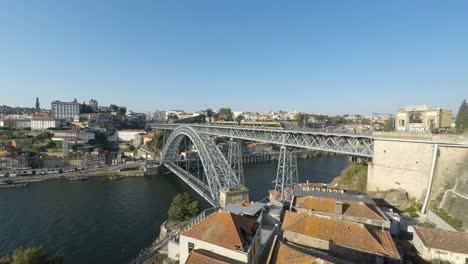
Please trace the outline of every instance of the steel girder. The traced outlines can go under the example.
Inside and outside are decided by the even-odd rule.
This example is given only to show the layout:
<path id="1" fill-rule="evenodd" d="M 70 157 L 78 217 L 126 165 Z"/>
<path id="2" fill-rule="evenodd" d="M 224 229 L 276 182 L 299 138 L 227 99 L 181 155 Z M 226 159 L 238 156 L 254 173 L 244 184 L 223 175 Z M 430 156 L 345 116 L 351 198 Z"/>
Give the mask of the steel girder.
<path id="1" fill-rule="evenodd" d="M 352 134 L 344 134 L 300 131 L 288 130 L 239 127 L 231 126 L 203 125 L 191 125 L 189 126 L 199 133 L 223 137 L 227 137 L 254 141 L 258 141 L 286 146 L 331 152 L 355 156 L 368 157 L 373 157 L 373 137 L 369 136 Z M 155 124 L 151 127 L 162 130 L 173 130 L 180 126 L 179 124 Z"/>
<path id="2" fill-rule="evenodd" d="M 234 172 L 237 176 L 239 179 L 241 184 L 244 185 L 244 174 L 242 158 L 242 141 L 235 141 L 231 138 L 229 142 L 228 156 L 227 160 Z"/>
<path id="3" fill-rule="evenodd" d="M 280 201 L 284 201 L 289 200 L 292 198 L 293 191 L 299 182 L 297 167 L 297 156 L 295 151 L 291 148 L 285 147 L 287 146 L 282 146 L 280 151 L 278 165 L 277 174 L 275 184 L 275 190 L 274 197 Z"/>
<path id="4" fill-rule="evenodd" d="M 189 138 L 197 149 L 206 177 L 207 184 L 210 191 L 212 201 L 218 202 L 219 192 L 222 189 L 234 189 L 242 187 L 242 183 L 235 173 L 234 173 L 226 159 L 211 138 L 206 134 L 200 134 L 191 127 L 186 125 L 178 125 L 171 134 L 167 140 L 162 153 L 162 163 L 173 163 L 179 160 L 179 148 L 180 144 L 185 137 Z"/>

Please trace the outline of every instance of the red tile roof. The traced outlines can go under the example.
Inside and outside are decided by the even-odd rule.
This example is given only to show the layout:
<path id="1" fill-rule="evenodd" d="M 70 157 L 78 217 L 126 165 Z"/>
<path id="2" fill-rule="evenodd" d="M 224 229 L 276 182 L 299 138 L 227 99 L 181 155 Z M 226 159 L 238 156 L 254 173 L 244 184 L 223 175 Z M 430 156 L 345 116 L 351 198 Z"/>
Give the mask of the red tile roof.
<path id="1" fill-rule="evenodd" d="M 282 227 L 282 230 L 294 232 L 326 241 L 330 241 L 338 245 L 347 247 L 366 252 L 388 256 L 396 258 L 400 258 L 394 242 L 389 232 L 375 230 L 361 223 L 350 222 L 350 221 L 337 220 L 322 216 L 300 214 L 287 211 L 285 215 Z"/>
<path id="2" fill-rule="evenodd" d="M 331 263 L 333 262 L 326 261 L 320 258 L 310 255 L 304 253 L 292 248 L 280 241 L 278 241 L 276 246 L 276 250 L 270 263 L 268 264 L 306 264 L 322 263 L 324 264 Z"/>
<path id="3" fill-rule="evenodd" d="M 189 264 L 238 264 L 243 263 L 232 259 L 231 259 L 203 249 L 196 249 L 198 250 L 193 250 L 190 254 L 186 262 L 184 263 Z"/>
<path id="4" fill-rule="evenodd" d="M 212 214 L 190 229 L 182 233 L 183 236 L 186 236 L 200 240 L 216 245 L 221 246 L 233 250 L 246 251 L 248 244 L 246 237 L 252 236 L 255 232 L 256 220 L 243 216 L 236 215 L 226 211 L 219 211 Z"/>
<path id="5" fill-rule="evenodd" d="M 326 213 L 331 214 L 335 214 L 335 203 L 339 202 L 343 203 L 343 215 L 347 216 L 358 217 L 376 220 L 385 220 L 385 218 L 372 206 L 367 205 L 361 202 L 335 200 L 337 199 L 312 196 L 308 196 L 304 197 L 299 197 L 295 198 L 295 202 L 294 206 L 298 208 L 302 208 L 314 211 Z"/>
<path id="6" fill-rule="evenodd" d="M 415 232 L 421 239 L 425 245 L 430 248 L 434 248 L 459 253 L 468 254 L 468 233 L 460 232 L 448 231 L 439 229 L 420 227 L 415 227 Z"/>

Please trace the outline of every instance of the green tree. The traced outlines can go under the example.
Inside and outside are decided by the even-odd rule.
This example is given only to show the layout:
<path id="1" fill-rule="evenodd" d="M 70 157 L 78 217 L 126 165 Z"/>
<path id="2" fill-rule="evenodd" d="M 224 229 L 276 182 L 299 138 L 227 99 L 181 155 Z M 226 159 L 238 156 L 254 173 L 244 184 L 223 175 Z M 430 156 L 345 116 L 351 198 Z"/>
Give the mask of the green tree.
<path id="1" fill-rule="evenodd" d="M 125 107 L 120 107 L 117 112 L 118 115 L 121 116 L 125 116 L 127 111 L 127 108 Z"/>
<path id="2" fill-rule="evenodd" d="M 111 104 L 110 107 L 110 111 L 113 112 L 118 112 L 119 108 L 117 105 Z"/>
<path id="3" fill-rule="evenodd" d="M 209 121 L 207 122 L 211 123 L 212 121 L 212 119 L 214 115 L 214 113 L 212 109 L 208 108 L 206 111 L 206 115 L 207 115 Z"/>
<path id="4" fill-rule="evenodd" d="M 199 210 L 198 202 L 193 200 L 188 193 L 182 193 L 175 196 L 172 202 L 168 212 L 169 220 L 176 221 L 183 221 L 195 216 L 199 213 L 200 209 Z"/>
<path id="5" fill-rule="evenodd" d="M 235 119 L 235 120 L 239 126 L 241 123 L 241 121 L 245 118 L 241 115 L 237 115 Z"/>
<path id="6" fill-rule="evenodd" d="M 221 108 L 218 110 L 218 114 L 219 118 L 225 121 L 233 121 L 233 114 L 231 108 Z"/>
<path id="7" fill-rule="evenodd" d="M 390 132 L 395 130 L 395 119 L 392 117 L 384 121 L 383 131 L 388 132 Z"/>
<path id="8" fill-rule="evenodd" d="M 62 257 L 54 257 L 50 259 L 47 255 L 43 253 L 42 249 L 39 247 L 28 248 L 24 248 L 20 247 L 14 251 L 11 255 L 3 256 L 5 257 L 0 258 L 0 264 L 61 264 L 64 262 Z"/>
<path id="9" fill-rule="evenodd" d="M 366 192 L 367 186 L 367 171 L 368 169 L 366 165 L 358 164 L 352 164 L 342 171 L 338 187 L 343 189 L 350 190 L 354 190 L 362 192 Z"/>
<path id="10" fill-rule="evenodd" d="M 456 129 L 460 132 L 468 131 L 468 105 L 465 98 L 460 106 L 459 110 L 457 114 L 456 121 Z"/>
<path id="11" fill-rule="evenodd" d="M 301 113 L 296 113 L 294 117 L 295 121 L 299 123 L 299 124 L 303 124 L 306 119 L 306 115 L 304 113 L 300 112 Z"/>

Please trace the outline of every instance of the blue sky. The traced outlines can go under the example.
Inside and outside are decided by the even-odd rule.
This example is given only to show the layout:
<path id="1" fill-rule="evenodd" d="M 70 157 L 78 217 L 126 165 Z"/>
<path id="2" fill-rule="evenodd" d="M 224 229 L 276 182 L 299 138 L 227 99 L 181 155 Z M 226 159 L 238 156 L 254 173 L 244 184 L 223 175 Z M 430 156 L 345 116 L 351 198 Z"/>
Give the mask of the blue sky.
<path id="1" fill-rule="evenodd" d="M 240 111 L 295 110 L 322 113 L 388 113 L 401 106 L 427 104 L 456 110 L 463 98 L 468 96 L 468 1 L 324 1 L 262 1 L 242 0 L 152 1 L 38 0 L 2 0 L 0 6 L 0 104 L 32 106 L 38 95 L 43 106 L 49 108 L 51 100 L 88 100 L 95 97 L 103 106 L 112 103 L 127 106 L 136 111 L 153 111 L 157 109 L 176 109 L 197 110 L 207 106 L 216 109 L 225 105 Z"/>

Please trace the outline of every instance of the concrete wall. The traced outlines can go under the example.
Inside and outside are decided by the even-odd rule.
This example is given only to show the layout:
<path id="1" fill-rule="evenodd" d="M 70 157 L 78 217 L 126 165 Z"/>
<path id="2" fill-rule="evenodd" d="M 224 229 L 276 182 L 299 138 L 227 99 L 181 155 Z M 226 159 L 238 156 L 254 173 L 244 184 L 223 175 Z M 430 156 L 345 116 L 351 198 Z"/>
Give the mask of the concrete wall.
<path id="1" fill-rule="evenodd" d="M 468 138 L 456 135 L 440 135 L 405 133 L 375 133 L 374 150 L 374 154 L 373 161 L 369 163 L 368 172 L 368 191 L 383 191 L 391 189 L 404 189 L 410 197 L 413 197 L 421 201 L 424 197 L 431 170 L 434 144 L 436 143 L 440 144 L 438 153 L 437 160 L 431 193 L 431 201 L 436 203 L 440 202 L 444 193 L 448 188 L 453 187 L 457 178 L 461 176 L 468 158 L 468 148 L 464 148 L 449 146 L 445 146 L 442 144 L 468 144 Z"/>
<path id="2" fill-rule="evenodd" d="M 374 142 L 374 154 L 373 161 L 369 163 L 368 170 L 368 176 L 367 191 L 383 191 L 393 189 L 404 189 L 411 197 L 421 198 L 426 186 L 431 167 L 433 146 L 432 144 L 421 144 L 409 142 L 385 141 L 377 138 Z"/>
<path id="3" fill-rule="evenodd" d="M 225 257 L 240 261 L 244 263 L 248 263 L 248 256 L 247 252 L 238 251 L 232 250 L 203 241 L 199 240 L 189 237 L 181 235 L 180 237 L 179 250 L 180 263 L 185 263 L 189 255 L 188 244 L 190 242 L 194 244 L 194 249 L 202 249 L 206 250 L 211 251 L 219 255 L 225 256 Z"/>

